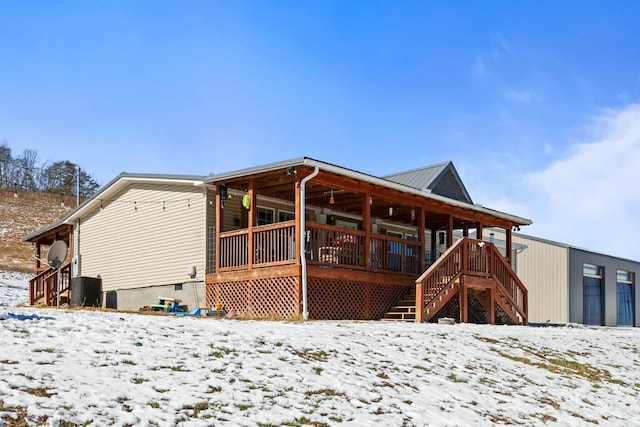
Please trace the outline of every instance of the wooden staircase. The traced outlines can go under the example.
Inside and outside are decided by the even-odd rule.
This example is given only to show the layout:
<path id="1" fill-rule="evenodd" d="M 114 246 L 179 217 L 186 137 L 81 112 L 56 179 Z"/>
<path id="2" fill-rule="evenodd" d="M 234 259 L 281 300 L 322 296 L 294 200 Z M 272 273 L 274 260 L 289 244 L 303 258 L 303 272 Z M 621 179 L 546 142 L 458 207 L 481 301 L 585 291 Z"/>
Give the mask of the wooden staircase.
<path id="1" fill-rule="evenodd" d="M 387 312 L 381 320 L 386 321 L 398 321 L 415 322 L 416 314 L 416 296 L 415 287 L 409 290 L 396 305 L 392 307 L 390 311 Z"/>
<path id="2" fill-rule="evenodd" d="M 451 310 L 451 302 L 457 301 L 459 315 L 454 318 L 461 322 L 527 324 L 527 291 L 507 261 L 492 243 L 466 238 L 459 240 L 450 248 L 416 280 L 416 289 L 410 291 L 384 316 L 383 320 L 426 322 L 430 321 L 447 306 L 447 312 Z"/>
<path id="3" fill-rule="evenodd" d="M 430 321 L 454 295 L 459 295 L 460 322 L 468 322 L 470 318 L 469 313 L 477 313 L 473 306 L 475 300 L 486 312 L 487 322 L 492 324 L 497 322 L 527 325 L 528 292 L 507 261 L 492 243 L 463 237 L 450 247 L 441 258 L 416 280 L 416 322 Z"/>

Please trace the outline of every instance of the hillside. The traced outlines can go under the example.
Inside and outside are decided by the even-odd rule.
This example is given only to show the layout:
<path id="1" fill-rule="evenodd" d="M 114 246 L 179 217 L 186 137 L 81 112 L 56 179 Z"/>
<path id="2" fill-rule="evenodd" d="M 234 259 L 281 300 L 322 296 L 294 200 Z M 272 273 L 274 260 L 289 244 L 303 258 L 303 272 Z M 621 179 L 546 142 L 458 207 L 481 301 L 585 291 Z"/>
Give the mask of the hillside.
<path id="1" fill-rule="evenodd" d="M 0 425 L 105 426 L 353 426 L 477 426 L 511 425 L 532 426 L 638 426 L 640 385 L 638 328 L 593 328 L 574 325 L 558 328 L 461 324 L 455 325 L 367 322 L 264 322 L 76 310 L 0 307 Z M 5 290 L 19 291 L 18 284 Z"/>
<path id="2" fill-rule="evenodd" d="M 0 270 L 31 272 L 33 268 L 33 249 L 31 244 L 22 242 L 21 238 L 27 234 L 36 230 L 61 218 L 75 205 L 75 198 L 66 197 L 67 206 L 61 206 L 61 196 L 43 193 L 18 192 L 18 197 L 14 197 L 13 189 L 0 189 Z"/>

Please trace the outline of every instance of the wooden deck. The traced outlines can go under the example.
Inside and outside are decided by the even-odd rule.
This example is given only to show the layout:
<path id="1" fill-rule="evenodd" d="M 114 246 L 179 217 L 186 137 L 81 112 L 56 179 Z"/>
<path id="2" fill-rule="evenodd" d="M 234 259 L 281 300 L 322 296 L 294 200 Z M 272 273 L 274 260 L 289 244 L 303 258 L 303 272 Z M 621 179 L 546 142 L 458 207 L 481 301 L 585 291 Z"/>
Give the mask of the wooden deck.
<path id="1" fill-rule="evenodd" d="M 346 229 L 335 226 L 309 223 L 304 255 L 307 264 L 308 294 L 310 319 L 378 319 L 382 318 L 417 321 L 429 321 L 455 297 L 459 303 L 459 321 L 469 321 L 469 293 L 485 307 L 484 319 L 494 324 L 497 310 L 506 315 L 511 323 L 526 323 L 526 290 L 502 255 L 492 243 L 466 238 L 461 239 L 430 267 L 419 262 L 432 261 L 430 256 L 419 256 L 420 242 L 377 234 L 366 235 L 363 231 Z M 252 316 L 291 317 L 301 314 L 301 265 L 296 256 L 295 223 L 291 221 L 219 234 L 222 251 L 220 272 L 207 275 L 207 304 L 213 306 L 220 301 L 227 309 Z M 414 300 L 406 298 L 412 292 Z M 253 249 L 249 250 L 249 242 L 253 243 Z"/>

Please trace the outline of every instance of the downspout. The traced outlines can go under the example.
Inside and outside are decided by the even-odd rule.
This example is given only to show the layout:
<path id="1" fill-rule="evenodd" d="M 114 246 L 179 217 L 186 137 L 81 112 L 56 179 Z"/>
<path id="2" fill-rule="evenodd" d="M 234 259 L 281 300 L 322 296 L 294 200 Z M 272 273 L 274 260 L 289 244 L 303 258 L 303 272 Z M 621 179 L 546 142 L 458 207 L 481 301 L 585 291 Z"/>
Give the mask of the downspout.
<path id="1" fill-rule="evenodd" d="M 306 193 L 305 187 L 307 182 L 318 175 L 319 171 L 319 167 L 315 165 L 313 173 L 303 178 L 300 183 L 300 234 L 299 238 L 300 246 L 301 268 L 303 311 L 303 320 L 308 320 L 309 311 L 308 313 L 307 290 L 307 274 L 306 251 Z"/>

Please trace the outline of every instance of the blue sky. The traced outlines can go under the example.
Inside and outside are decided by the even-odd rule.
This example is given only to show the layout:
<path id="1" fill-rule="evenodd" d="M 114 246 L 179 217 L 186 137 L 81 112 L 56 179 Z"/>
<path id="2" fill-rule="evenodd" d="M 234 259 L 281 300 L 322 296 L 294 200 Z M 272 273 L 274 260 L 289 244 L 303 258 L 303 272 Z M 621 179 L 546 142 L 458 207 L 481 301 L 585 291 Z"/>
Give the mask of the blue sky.
<path id="1" fill-rule="evenodd" d="M 65 159 L 78 163 L 103 185 L 122 171 L 206 175 L 305 155 L 379 176 L 452 159 L 475 202 L 532 219 L 535 223 L 523 232 L 638 260 L 640 193 L 640 2 L 504 1 L 487 2 L 367 1 L 112 1 L 0 2 L 0 138 L 6 138 L 16 155 L 26 148 L 37 149 L 42 163 Z"/>

